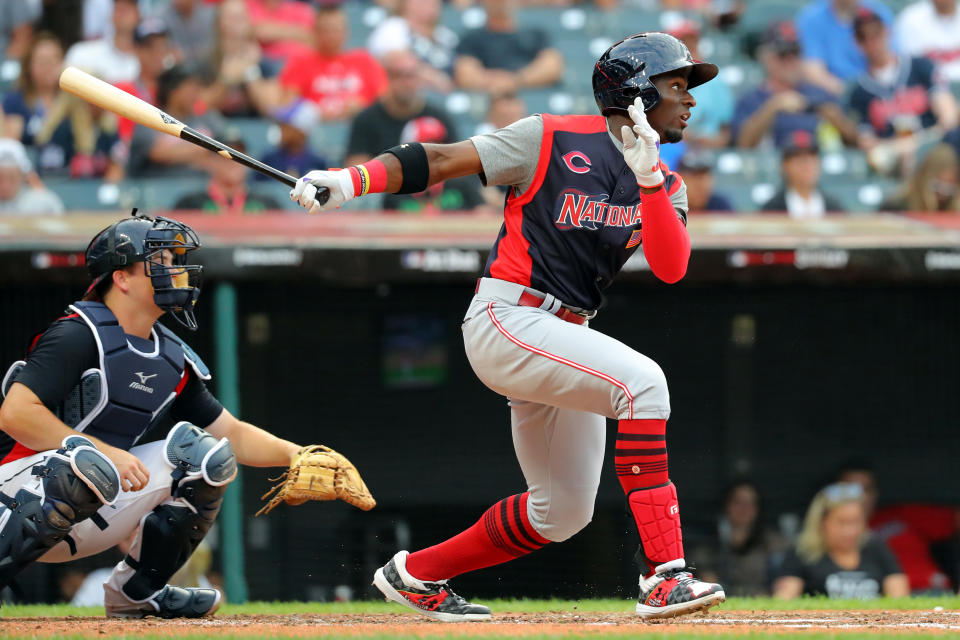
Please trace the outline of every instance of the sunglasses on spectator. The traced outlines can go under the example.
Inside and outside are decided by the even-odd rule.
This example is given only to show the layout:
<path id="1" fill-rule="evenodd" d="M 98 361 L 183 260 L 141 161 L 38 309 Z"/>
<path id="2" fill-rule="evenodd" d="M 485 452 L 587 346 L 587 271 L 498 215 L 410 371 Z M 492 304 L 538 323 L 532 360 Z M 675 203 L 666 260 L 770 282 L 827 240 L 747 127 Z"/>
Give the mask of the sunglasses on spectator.
<path id="1" fill-rule="evenodd" d="M 844 502 L 858 500 L 862 499 L 864 495 L 863 489 L 861 485 L 856 483 L 835 483 L 823 488 L 822 493 L 827 500 L 831 502 Z"/>

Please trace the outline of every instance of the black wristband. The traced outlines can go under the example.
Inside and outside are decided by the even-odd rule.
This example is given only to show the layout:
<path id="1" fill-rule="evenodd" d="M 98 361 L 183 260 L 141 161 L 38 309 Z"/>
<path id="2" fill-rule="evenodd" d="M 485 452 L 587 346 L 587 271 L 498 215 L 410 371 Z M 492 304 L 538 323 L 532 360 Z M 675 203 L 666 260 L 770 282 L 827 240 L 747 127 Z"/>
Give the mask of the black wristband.
<path id="1" fill-rule="evenodd" d="M 426 152 L 421 143 L 405 143 L 386 150 L 385 152 L 394 155 L 400 163 L 403 177 L 401 187 L 396 193 L 401 194 L 411 194 L 423 192 L 429 185 L 429 164 Z"/>

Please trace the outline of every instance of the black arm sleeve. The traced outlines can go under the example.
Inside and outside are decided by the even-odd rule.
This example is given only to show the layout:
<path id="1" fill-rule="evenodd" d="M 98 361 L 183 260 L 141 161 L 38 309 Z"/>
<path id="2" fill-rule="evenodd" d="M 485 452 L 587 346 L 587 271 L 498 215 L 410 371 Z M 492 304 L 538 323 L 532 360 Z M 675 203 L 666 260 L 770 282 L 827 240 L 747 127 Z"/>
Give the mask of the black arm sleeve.
<path id="1" fill-rule="evenodd" d="M 224 408 L 208 389 L 205 384 L 188 365 L 186 371 L 188 378 L 183 390 L 171 406 L 169 416 L 174 422 L 185 421 L 189 422 L 200 428 L 206 428 L 218 418 Z"/>
<path id="2" fill-rule="evenodd" d="M 93 368 L 100 368 L 99 357 L 95 339 L 91 331 L 81 319 L 69 318 L 54 323 L 40 338 L 26 359 L 27 364 L 14 380 L 30 388 L 47 408 L 54 411 L 68 394 L 78 383 L 84 371 Z"/>

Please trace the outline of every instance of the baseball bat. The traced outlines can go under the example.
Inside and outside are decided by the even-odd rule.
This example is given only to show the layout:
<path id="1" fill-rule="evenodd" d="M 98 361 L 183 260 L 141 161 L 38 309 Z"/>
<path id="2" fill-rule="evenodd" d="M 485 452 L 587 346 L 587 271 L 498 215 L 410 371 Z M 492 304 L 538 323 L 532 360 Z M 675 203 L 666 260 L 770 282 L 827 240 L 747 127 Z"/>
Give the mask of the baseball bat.
<path id="1" fill-rule="evenodd" d="M 180 122 L 160 109 L 75 67 L 67 67 L 60 75 L 59 84 L 62 89 L 90 103 L 142 125 L 163 133 L 174 136 L 218 154 L 226 158 L 244 165 L 291 187 L 297 185 L 297 179 L 290 175 L 238 151 Z M 329 198 L 329 190 L 324 187 L 319 187 L 316 198 L 322 205 Z"/>

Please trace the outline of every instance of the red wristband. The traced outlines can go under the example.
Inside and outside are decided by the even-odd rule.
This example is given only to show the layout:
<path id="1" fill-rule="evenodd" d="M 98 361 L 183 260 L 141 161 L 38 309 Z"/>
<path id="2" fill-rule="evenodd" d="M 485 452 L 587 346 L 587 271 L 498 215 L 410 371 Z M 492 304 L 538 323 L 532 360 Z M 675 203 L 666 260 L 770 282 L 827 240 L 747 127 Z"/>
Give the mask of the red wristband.
<path id="1" fill-rule="evenodd" d="M 363 181 L 364 177 L 356 166 L 351 166 L 344 170 L 349 172 L 353 185 L 354 197 L 363 195 L 364 182 Z"/>
<path id="2" fill-rule="evenodd" d="M 355 166 L 349 168 L 354 182 L 354 192 L 356 196 L 360 196 L 370 193 L 380 193 L 386 191 L 387 179 L 387 172 L 385 166 L 381 161 L 375 160 Z"/>

